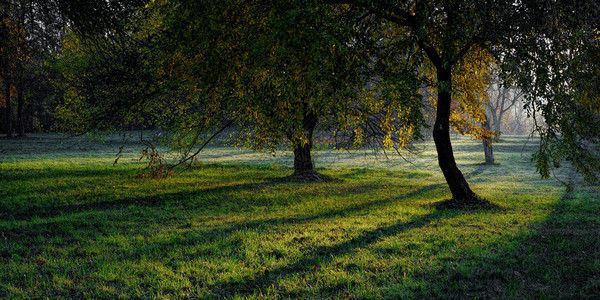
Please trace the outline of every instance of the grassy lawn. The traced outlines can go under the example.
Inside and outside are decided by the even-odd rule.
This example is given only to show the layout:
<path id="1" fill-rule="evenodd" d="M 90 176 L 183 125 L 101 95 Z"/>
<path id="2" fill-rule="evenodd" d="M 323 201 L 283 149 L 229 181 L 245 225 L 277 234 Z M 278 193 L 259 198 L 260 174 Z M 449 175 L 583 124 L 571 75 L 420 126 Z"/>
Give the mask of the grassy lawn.
<path id="1" fill-rule="evenodd" d="M 144 163 L 136 161 L 139 147 L 130 143 L 118 165 L 112 165 L 120 144 L 116 139 L 98 143 L 52 135 L 37 135 L 25 140 L 0 140 L 0 298 L 434 298 L 600 298 L 600 194 L 598 188 L 585 185 L 573 171 L 562 170 L 555 176 L 575 186 L 569 193 L 557 180 L 540 180 L 530 159 L 537 142 L 523 137 L 506 137 L 495 147 L 497 165 L 484 166 L 482 145 L 467 138 L 454 138 L 457 161 L 475 191 L 493 203 L 493 207 L 471 210 L 441 208 L 438 204 L 451 196 L 437 167 L 433 145 L 425 142 L 421 156 L 403 158 L 367 152 L 339 152 L 323 149 L 315 153 L 315 161 L 321 172 L 340 180 L 326 183 L 299 183 L 280 180 L 291 173 L 289 152 L 273 155 L 247 152 L 216 145 L 205 152 L 198 166 L 161 181 L 135 177 Z"/>

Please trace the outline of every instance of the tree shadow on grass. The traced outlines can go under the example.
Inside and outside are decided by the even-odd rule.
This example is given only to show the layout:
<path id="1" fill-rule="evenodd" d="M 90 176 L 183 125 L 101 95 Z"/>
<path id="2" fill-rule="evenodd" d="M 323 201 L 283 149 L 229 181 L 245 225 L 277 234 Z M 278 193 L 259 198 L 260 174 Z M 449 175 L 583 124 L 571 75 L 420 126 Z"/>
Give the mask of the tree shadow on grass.
<path id="1" fill-rule="evenodd" d="M 360 235 L 335 245 L 325 245 L 309 248 L 302 258 L 290 264 L 273 269 L 261 271 L 256 273 L 247 280 L 240 282 L 229 282 L 205 287 L 214 295 L 225 298 L 249 295 L 257 291 L 264 291 L 275 285 L 277 281 L 288 276 L 312 272 L 318 266 L 330 263 L 336 258 L 354 252 L 357 248 L 366 247 L 383 239 L 401 234 L 410 230 L 423 227 L 440 220 L 453 217 L 462 214 L 469 213 L 462 210 L 454 209 L 440 209 L 426 215 L 417 217 L 408 222 L 399 222 L 395 224 L 387 226 L 383 226 L 364 232 Z M 307 296 L 299 294 L 285 294 L 280 296 L 293 298 Z M 395 201 L 396 199 L 381 200 L 381 202 Z M 417 193 L 422 192 L 419 190 L 413 193 Z M 328 294 L 326 290 L 324 294 Z"/>
<path id="2" fill-rule="evenodd" d="M 489 164 L 481 163 L 477 163 L 475 164 L 465 164 L 462 166 L 474 166 L 475 168 L 473 171 L 465 175 L 465 179 L 471 179 L 480 175 L 485 171 L 492 167 L 499 166 L 496 164 L 491 165 Z"/>
<path id="3" fill-rule="evenodd" d="M 212 294 L 221 297 L 229 297 L 252 294 L 257 290 L 265 290 L 277 282 L 279 278 L 301 273 L 311 272 L 314 265 L 332 262 L 335 258 L 351 253 L 360 247 L 365 247 L 387 237 L 391 237 L 406 231 L 428 225 L 429 223 L 469 212 L 453 209 L 438 210 L 429 214 L 417 217 L 408 222 L 400 222 L 387 226 L 381 226 L 373 230 L 365 231 L 358 236 L 335 245 L 324 245 L 307 248 L 303 258 L 284 266 L 268 270 L 256 272 L 251 279 L 240 282 L 229 282 L 210 285 L 204 285 Z M 250 229 L 264 229 L 289 224 L 302 223 L 320 219 L 329 219 L 337 217 L 347 217 L 382 206 L 423 195 L 440 188 L 442 184 L 438 184 L 419 188 L 404 195 L 344 207 L 321 212 L 311 215 L 292 217 L 281 217 L 255 221 L 234 223 L 224 227 L 194 232 L 196 237 L 183 235 L 173 239 L 154 241 L 144 245 L 118 250 L 116 255 L 134 260 L 149 253 L 160 256 L 168 254 L 171 248 L 174 252 L 177 248 L 209 243 L 214 240 L 223 240 L 239 231 Z M 120 223 L 123 227 L 123 222 L 127 222 L 125 226 L 138 227 L 145 227 L 134 219 L 130 220 L 126 214 L 106 219 L 110 212 L 102 213 L 87 215 L 99 218 L 95 220 L 81 220 L 70 226 L 88 226 L 81 229 L 86 232 L 78 235 L 79 239 L 88 235 L 91 240 L 98 238 L 93 235 L 98 233 L 97 222 L 101 226 L 112 226 L 113 222 Z M 62 224 L 48 224 L 43 222 L 34 226 L 30 224 L 10 231 L 9 239 L 18 238 L 17 234 L 30 234 L 24 237 L 28 241 L 22 246 L 35 248 L 35 237 L 42 233 L 46 238 L 59 237 L 69 232 L 62 229 Z M 236 251 L 235 247 L 242 247 L 234 242 L 222 244 L 227 248 L 221 251 Z M 5 258 L 15 251 L 8 249 L 4 249 L 0 256 Z M 50 221 L 55 222 L 71 223 L 75 217 Z M 284 297 L 301 297 L 302 295 L 288 294 Z M 110 235 L 116 232 L 114 228 L 106 230 Z M 237 187 L 247 189 L 250 185 L 241 185 Z M 32 257 L 32 253 L 26 253 L 21 256 Z M 192 261 L 194 257 L 187 257 L 186 261 Z M 145 219 L 151 215 L 137 216 Z M 78 242 L 65 239 L 67 243 Z M 160 253 L 155 253 L 158 248 Z"/>
<path id="4" fill-rule="evenodd" d="M 110 176 L 123 175 L 124 171 L 119 169 L 112 168 L 108 168 L 98 169 L 97 168 L 91 169 L 67 170 L 61 170 L 43 169 L 39 170 L 13 169 L 5 171 L 6 173 L 0 175 L 0 177 L 4 183 L 17 182 L 51 179 L 59 180 L 63 178 L 72 177 L 95 177 Z"/>
<path id="5" fill-rule="evenodd" d="M 110 235 L 124 231 L 129 232 L 131 228 L 136 228 L 137 234 L 152 236 L 151 232 L 167 224 L 162 220 L 152 220 L 155 214 L 150 211 L 135 211 L 135 215 L 115 207 L 113 203 L 103 203 L 106 210 L 101 210 L 96 206 L 84 207 L 91 212 L 86 214 L 68 216 L 2 230 L 1 235 L 4 240 L 18 244 L 22 250 L 0 247 L 0 258 L 5 259 L 16 253 L 25 257 L 41 253 L 44 248 L 37 245 L 39 237 L 49 240 L 59 238 L 68 244 L 77 244 L 86 240 L 96 240 L 99 236 Z M 316 214 L 287 217 L 280 217 L 225 224 L 225 225 L 203 230 L 194 230 L 192 235 L 184 234 L 176 236 L 172 239 L 155 241 L 149 244 L 125 251 L 121 254 L 132 258 L 139 257 L 144 253 L 152 252 L 152 249 L 173 249 L 183 246 L 192 246 L 205 243 L 210 243 L 214 240 L 222 240 L 240 231 L 270 228 L 290 224 L 309 222 L 320 219 L 329 219 L 337 217 L 344 217 L 377 207 L 397 202 L 427 193 L 440 187 L 438 185 L 423 187 L 401 196 L 351 205 L 337 209 L 332 209 L 320 212 Z M 234 187 L 238 189 L 254 188 L 257 184 L 243 184 Z M 60 207 L 64 211 L 71 209 L 82 213 L 82 207 Z M 174 225 L 185 226 L 185 220 L 173 220 Z M 147 220 L 158 223 L 144 225 Z M 44 218 L 43 214 L 35 217 Z M 162 218 L 169 217 L 166 213 Z M 363 241 L 369 238 L 364 236 Z M 211 190 L 223 189 L 222 187 Z"/>
<path id="6" fill-rule="evenodd" d="M 64 205 L 41 209 L 37 214 L 35 209 L 24 212 L 23 218 L 18 219 L 19 215 L 12 212 L 11 218 L 20 221 L 35 218 L 50 218 L 60 215 L 82 213 L 93 211 L 98 221 L 94 222 L 92 216 L 87 216 L 86 222 L 76 222 L 68 218 L 55 221 L 45 222 L 39 225 L 37 229 L 28 224 L 4 234 L 17 238 L 23 231 L 34 237 L 41 233 L 59 236 L 64 234 L 63 230 L 59 230 L 67 223 L 75 222 L 80 227 L 85 228 L 87 223 L 103 223 L 107 214 L 121 210 L 130 205 L 139 205 L 145 207 L 157 207 L 166 205 L 165 201 L 144 198 L 144 202 L 134 199 L 84 204 L 86 205 Z M 314 215 L 309 215 L 289 217 L 283 217 L 255 220 L 247 222 L 239 222 L 226 224 L 218 227 L 199 231 L 199 235 L 210 237 L 222 237 L 241 230 L 251 230 L 260 228 L 313 221 L 319 219 L 326 219 L 336 217 L 342 217 L 375 207 L 400 201 L 425 194 L 440 187 L 440 183 L 423 187 L 403 195 L 396 197 L 355 204 L 338 209 L 333 209 Z M 220 187 L 203 190 L 197 193 L 208 192 L 234 193 L 246 189 L 253 189 L 264 185 L 260 183 L 253 183 L 224 187 Z M 183 199 L 181 192 L 165 196 L 176 202 Z M 180 243 L 191 245 L 196 241 L 191 237 L 188 242 L 184 239 Z M 364 193 L 371 191 L 368 189 L 358 189 Z M 276 179 L 269 184 L 280 183 Z M 99 228 L 92 228 L 97 233 Z M 186 209 L 195 209 L 188 206 Z M 113 217 L 115 222 L 120 221 Z M 358 193 L 353 190 L 353 194 Z"/>
<path id="7" fill-rule="evenodd" d="M 322 219 L 330 219 L 338 217 L 345 217 L 353 215 L 357 213 L 393 203 L 399 203 L 403 200 L 412 198 L 432 191 L 440 187 L 439 183 L 434 185 L 426 186 L 396 197 L 381 199 L 364 203 L 360 203 L 347 206 L 337 209 L 331 209 L 323 211 L 317 214 L 305 215 L 286 217 L 280 217 L 231 223 L 205 230 L 194 230 L 195 236 L 224 238 L 236 232 L 244 230 L 254 230 L 264 228 L 274 228 L 279 226 L 309 222 Z M 195 245 L 198 240 L 194 237 L 185 237 L 177 239 L 179 244 L 190 245 Z"/>
<path id="8" fill-rule="evenodd" d="M 201 168 L 223 169 L 223 172 L 245 170 L 256 173 L 253 182 L 230 185 L 226 185 L 189 191 L 170 193 L 156 191 L 150 195 L 139 197 L 123 197 L 117 193 L 109 193 L 111 188 L 119 187 L 131 180 L 132 173 L 110 168 L 105 169 L 59 170 L 11 170 L 6 174 L 0 174 L 0 179 L 7 184 L 12 182 L 16 189 L 20 182 L 29 182 L 22 195 L 19 190 L 0 191 L 0 197 L 3 201 L 0 205 L 0 220 L 10 220 L 15 221 L 28 220 L 36 217 L 47 218 L 68 214 L 79 213 L 92 210 L 103 211 L 121 209 L 131 205 L 153 207 L 164 205 L 177 204 L 194 207 L 194 203 L 204 209 L 211 208 L 228 202 L 220 197 L 249 190 L 253 190 L 276 185 L 293 185 L 316 184 L 312 182 L 290 179 L 290 176 L 280 177 L 269 177 L 261 174 L 263 167 L 247 165 L 233 165 L 211 164 Z M 99 186 L 104 186 L 107 191 L 100 194 L 78 195 L 71 192 L 83 185 L 93 189 Z M 354 193 L 364 193 L 380 187 L 377 185 L 366 184 L 358 186 L 354 189 Z M 210 200 L 204 199 L 190 203 L 190 199 L 198 198 L 209 194 L 218 195 Z M 10 199 L 18 193 L 21 199 L 31 197 L 31 201 L 22 201 L 18 202 Z M 328 182 L 341 183 L 343 179 L 328 178 Z M 78 199 L 81 195 L 89 199 L 104 199 L 99 201 L 95 200 Z M 56 196 L 45 196 L 50 189 Z M 139 184 L 143 184 L 146 179 L 140 179 Z M 77 177 L 77 181 L 67 179 Z M 261 205 L 259 202 L 251 205 Z M 47 183 L 43 180 L 52 180 Z"/>
<path id="9" fill-rule="evenodd" d="M 28 223 L 12 228 L 0 228 L 0 237 L 9 243 L 16 243 L 19 249 L 11 249 L 12 247 L 0 247 L 0 259 L 7 259 L 15 253 L 27 257 L 38 253 L 44 249 L 37 244 L 40 236 L 47 240 L 58 238 L 66 243 L 71 244 L 97 239 L 101 236 L 111 235 L 122 231 L 129 232 L 133 227 L 138 234 L 152 236 L 152 230 L 161 230 L 162 226 L 174 225 L 180 227 L 185 225 L 185 221 L 170 218 L 170 213 L 154 214 L 156 210 L 141 209 L 129 210 L 127 206 L 134 205 L 144 208 L 157 207 L 161 210 L 169 210 L 171 206 L 176 210 L 193 210 L 200 207 L 181 207 L 174 205 L 194 196 L 186 193 L 171 193 L 158 198 L 134 198 L 115 201 L 108 201 L 75 205 L 60 205 L 36 208 L 31 207 L 18 209 L 0 211 L 0 215 L 3 219 L 15 221 L 26 221 L 39 218 L 35 223 Z M 134 257 L 150 248 L 157 249 L 170 249 L 175 246 L 190 245 L 225 238 L 240 230 L 253 229 L 292 223 L 304 222 L 321 218 L 331 218 L 335 216 L 348 214 L 368 208 L 369 206 L 380 205 L 392 200 L 362 204 L 336 210 L 332 210 L 316 215 L 302 216 L 287 218 L 276 218 L 231 224 L 221 227 L 199 231 L 203 240 L 198 240 L 197 235 L 184 235 L 175 237 L 177 241 L 174 245 L 171 239 L 134 249 L 125 254 Z M 280 184 L 277 180 L 260 183 L 249 183 L 205 189 L 196 192 L 195 196 L 205 193 L 211 193 L 219 195 L 212 202 L 231 201 L 227 195 L 245 190 L 251 190 L 273 184 Z M 203 206 L 211 205 L 206 201 L 202 201 Z M 210 207 L 202 207 L 203 210 L 210 210 Z M 260 205 L 253 202 L 253 206 Z M 194 211 L 195 214 L 203 212 Z"/>
<path id="10" fill-rule="evenodd" d="M 189 209 L 218 209 L 222 206 L 227 206 L 232 210 L 272 204 L 268 201 L 255 201 L 250 204 L 239 199 L 235 199 L 230 196 L 246 191 L 259 190 L 266 187 L 278 185 L 292 185 L 315 184 L 308 182 L 291 182 L 281 178 L 267 178 L 255 182 L 220 186 L 196 190 L 170 193 L 158 193 L 148 196 L 119 198 L 114 195 L 94 195 L 90 197 L 103 199 L 113 198 L 110 200 L 87 202 L 72 204 L 60 204 L 38 205 L 28 202 L 11 206 L 0 206 L 0 220 L 9 220 L 16 221 L 29 220 L 33 218 L 49 218 L 63 215 L 93 211 L 99 212 L 122 209 L 132 205 L 146 207 L 169 206 L 183 206 Z M 381 187 L 371 183 L 352 187 L 352 194 L 368 193 Z M 304 192 L 308 198 L 311 194 L 298 189 L 291 192 L 296 197 L 290 197 L 284 201 L 294 201 L 289 199 L 301 199 Z M 79 202 L 75 199 L 64 199 L 70 202 Z M 38 200 L 37 203 L 53 201 L 49 198 L 48 201 Z"/>
<path id="11" fill-rule="evenodd" d="M 489 299 L 590 299 L 600 297 L 600 213 L 600 199 L 575 200 L 568 194 L 553 206 L 552 212 L 544 222 L 533 225 L 530 233 L 517 238 L 499 240 L 499 247 L 489 252 L 478 252 L 472 249 L 465 252 L 456 266 L 448 265 L 439 274 L 425 273 L 420 275 L 427 281 L 444 288 L 437 295 L 421 294 L 420 297 L 468 299 L 478 298 Z M 414 290 L 417 295 L 422 292 Z"/>
<path id="12" fill-rule="evenodd" d="M 74 226 L 84 231 L 88 228 L 93 231 L 91 235 L 108 231 L 103 229 L 108 215 L 115 223 L 128 214 L 127 209 L 131 206 L 145 208 L 162 207 L 166 208 L 171 207 L 178 210 L 190 210 L 197 214 L 206 211 L 217 212 L 222 210 L 221 206 L 226 206 L 228 212 L 253 207 L 263 206 L 271 204 L 268 200 L 246 203 L 240 199 L 234 199 L 230 196 L 241 192 L 255 190 L 274 185 L 302 185 L 306 183 L 290 182 L 282 182 L 280 178 L 267 178 L 262 181 L 209 188 L 187 192 L 166 193 L 147 197 L 137 197 L 99 201 L 76 204 L 67 204 L 36 206 L 27 203 L 11 207 L 0 207 L 0 220 L 17 221 L 28 221 L 36 218 L 48 219 L 35 226 L 27 224 L 2 233 L 12 239 L 18 239 L 37 236 L 41 234 L 48 237 L 58 236 L 67 238 Z M 440 185 L 433 185 L 418 189 L 399 198 L 381 200 L 353 205 L 337 210 L 333 210 L 314 216 L 300 216 L 289 218 L 278 218 L 239 223 L 209 230 L 202 233 L 208 236 L 221 235 L 225 232 L 233 232 L 244 229 L 251 229 L 268 226 L 308 221 L 320 218 L 327 218 L 356 212 L 372 206 L 381 205 L 403 198 L 418 196 L 440 187 Z M 354 187 L 349 191 L 354 195 L 365 193 L 381 188 L 379 185 L 367 184 Z M 311 196 L 299 190 L 294 190 L 291 194 L 295 200 L 286 199 L 285 201 L 296 201 Z M 146 217 L 150 219 L 155 218 L 146 211 Z M 62 216 L 56 220 L 51 218 Z M 76 221 L 82 218 L 85 220 Z"/>

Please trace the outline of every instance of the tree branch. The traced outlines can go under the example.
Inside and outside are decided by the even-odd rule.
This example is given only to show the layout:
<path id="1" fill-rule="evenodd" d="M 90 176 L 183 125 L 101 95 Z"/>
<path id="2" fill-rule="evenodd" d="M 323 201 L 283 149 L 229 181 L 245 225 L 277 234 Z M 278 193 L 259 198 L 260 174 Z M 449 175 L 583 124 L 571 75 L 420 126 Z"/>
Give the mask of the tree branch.
<path id="1" fill-rule="evenodd" d="M 179 165 L 180 165 L 184 163 L 197 156 L 213 139 L 232 124 L 233 124 L 234 120 L 230 120 L 216 132 L 206 141 L 202 144 L 200 148 L 192 155 L 180 160 L 177 164 L 171 166 L 170 169 L 172 169 Z"/>

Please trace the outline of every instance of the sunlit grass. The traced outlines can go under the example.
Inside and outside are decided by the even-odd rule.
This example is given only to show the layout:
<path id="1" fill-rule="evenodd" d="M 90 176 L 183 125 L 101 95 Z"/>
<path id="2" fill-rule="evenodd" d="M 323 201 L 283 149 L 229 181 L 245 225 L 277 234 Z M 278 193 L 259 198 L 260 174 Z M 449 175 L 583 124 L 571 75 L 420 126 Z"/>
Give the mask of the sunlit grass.
<path id="1" fill-rule="evenodd" d="M 495 205 L 489 208 L 472 210 L 441 209 L 437 204 L 451 196 L 436 167 L 434 148 L 427 143 L 420 157 L 382 159 L 355 152 L 319 151 L 314 158 L 322 173 L 340 180 L 322 183 L 299 183 L 280 180 L 291 173 L 288 154 L 271 156 L 215 146 L 206 153 L 199 166 L 162 181 L 136 178 L 144 162 L 137 162 L 134 145 L 117 166 L 111 166 L 119 143 L 98 144 L 68 140 L 40 140 L 2 141 L 0 163 L 2 186 L 0 193 L 0 298 L 238 298 L 491 298 L 592 298 L 600 294 L 600 199 L 597 188 L 583 185 L 574 173 L 566 170 L 557 175 L 576 184 L 576 189 L 568 194 L 560 183 L 539 179 L 529 159 L 535 141 L 523 148 L 524 137 L 508 137 L 496 147 L 497 165 L 485 166 L 480 145 L 463 137 L 454 141 L 457 159 L 474 190 Z"/>

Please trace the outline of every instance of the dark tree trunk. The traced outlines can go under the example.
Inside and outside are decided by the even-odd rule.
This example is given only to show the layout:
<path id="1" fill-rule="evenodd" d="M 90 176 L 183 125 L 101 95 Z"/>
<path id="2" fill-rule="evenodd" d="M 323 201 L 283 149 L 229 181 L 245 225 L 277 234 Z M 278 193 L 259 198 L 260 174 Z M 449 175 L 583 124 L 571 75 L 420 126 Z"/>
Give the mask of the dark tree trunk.
<path id="1" fill-rule="evenodd" d="M 299 174 L 310 172 L 314 172 L 314 166 L 312 161 L 311 154 L 312 143 L 308 142 L 303 146 L 297 146 L 294 150 L 294 173 Z"/>
<path id="2" fill-rule="evenodd" d="M 311 174 L 316 173 L 312 160 L 311 156 L 311 152 L 313 143 L 312 139 L 313 137 L 313 133 L 317 123 L 317 116 L 312 113 L 307 113 L 304 117 L 303 128 L 307 133 L 308 142 L 304 144 L 299 142 L 295 142 L 294 157 L 294 174 L 297 175 Z"/>
<path id="3" fill-rule="evenodd" d="M 25 131 L 25 127 L 24 108 L 25 104 L 22 90 L 22 86 L 19 85 L 17 91 L 17 123 L 18 136 L 20 137 L 24 137 L 26 136 Z"/>
<path id="4" fill-rule="evenodd" d="M 485 158 L 485 163 L 489 165 L 493 165 L 494 163 L 494 155 L 492 146 L 492 142 L 489 140 L 485 140 L 484 138 L 483 143 Z M 485 122 L 484 120 L 483 126 L 485 129 L 490 130 L 490 125 L 488 121 L 487 114 L 485 117 Z"/>
<path id="5" fill-rule="evenodd" d="M 481 201 L 470 188 L 462 173 L 458 168 L 456 164 L 450 139 L 449 125 L 451 102 L 451 81 L 452 77 L 450 68 L 438 68 L 437 73 L 438 85 L 438 98 L 436 119 L 433 130 L 433 135 L 438 155 L 438 162 L 452 194 L 453 200 L 463 204 L 468 204 Z"/>
<path id="6" fill-rule="evenodd" d="M 5 83 L 5 94 L 6 108 L 5 113 L 6 131 L 8 139 L 13 137 L 12 118 L 11 94 L 11 84 L 9 79 L 5 77 L 4 79 Z"/>

